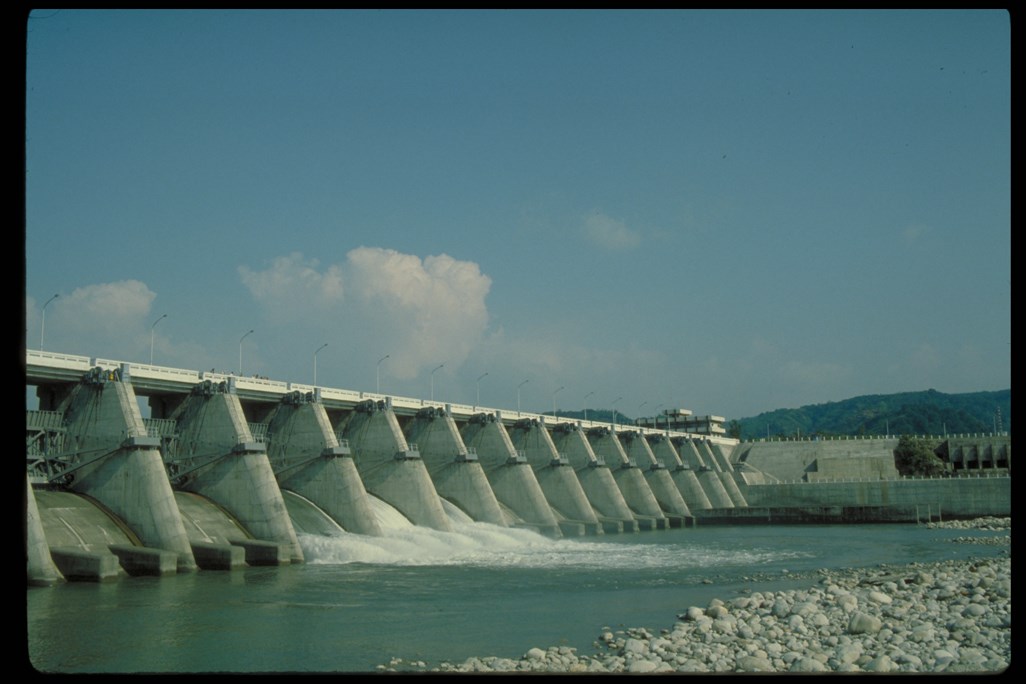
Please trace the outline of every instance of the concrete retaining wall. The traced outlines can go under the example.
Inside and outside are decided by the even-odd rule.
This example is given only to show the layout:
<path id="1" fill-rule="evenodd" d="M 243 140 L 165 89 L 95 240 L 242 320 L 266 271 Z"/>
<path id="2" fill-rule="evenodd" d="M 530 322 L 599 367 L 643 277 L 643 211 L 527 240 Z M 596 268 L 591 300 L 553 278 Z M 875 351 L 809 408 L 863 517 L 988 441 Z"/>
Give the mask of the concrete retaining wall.
<path id="1" fill-rule="evenodd" d="M 882 464 L 882 468 L 890 468 L 889 472 L 880 470 L 879 475 L 887 477 L 897 477 L 897 471 L 893 469 L 893 451 L 898 445 L 898 438 L 878 438 L 872 439 L 791 440 L 741 443 L 736 446 L 731 457 L 735 461 L 743 462 L 780 480 L 789 481 L 801 479 L 806 473 L 822 470 L 821 477 L 861 477 L 866 473 L 842 470 L 847 467 L 864 470 L 869 461 L 874 460 Z"/>
<path id="2" fill-rule="evenodd" d="M 1002 516 L 1011 515 L 1011 477 L 958 477 L 952 478 L 879 480 L 850 482 L 797 482 L 749 486 L 746 493 L 749 505 L 757 507 L 845 506 L 922 507 L 924 511 L 929 504 L 933 511 L 941 510 L 945 516 L 962 517 L 989 515 Z"/>

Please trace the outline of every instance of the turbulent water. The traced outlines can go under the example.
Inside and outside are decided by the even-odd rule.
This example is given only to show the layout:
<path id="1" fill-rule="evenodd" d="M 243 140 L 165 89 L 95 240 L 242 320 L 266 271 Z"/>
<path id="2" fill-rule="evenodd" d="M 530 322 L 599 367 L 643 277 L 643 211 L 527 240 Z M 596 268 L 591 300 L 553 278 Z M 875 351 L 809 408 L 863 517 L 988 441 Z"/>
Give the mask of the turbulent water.
<path id="1" fill-rule="evenodd" d="M 450 506 L 451 533 L 413 526 L 383 503 L 375 508 L 386 535 L 299 536 L 307 563 L 275 568 L 249 568 L 232 572 L 202 572 L 164 578 L 131 578 L 107 584 L 76 583 L 27 590 L 28 661 L 37 669 L 49 672 L 367 672 L 395 657 L 430 664 L 477 655 L 518 657 L 533 646 L 569 645 L 587 653 L 602 627 L 670 627 L 677 613 L 715 597 L 728 598 L 747 588 L 787 588 L 811 585 L 818 570 L 937 560 L 996 554 L 997 549 L 949 542 L 962 532 L 906 525 L 715 526 L 556 540 L 527 531 L 471 522 Z"/>

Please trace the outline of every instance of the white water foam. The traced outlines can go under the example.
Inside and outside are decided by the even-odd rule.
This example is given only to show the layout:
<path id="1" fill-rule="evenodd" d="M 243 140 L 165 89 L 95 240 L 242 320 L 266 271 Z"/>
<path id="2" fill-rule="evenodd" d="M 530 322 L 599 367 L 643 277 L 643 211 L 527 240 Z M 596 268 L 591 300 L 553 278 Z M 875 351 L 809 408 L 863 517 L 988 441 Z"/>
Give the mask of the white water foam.
<path id="1" fill-rule="evenodd" d="M 368 494 L 371 511 L 382 530 L 386 532 L 408 528 L 414 524 L 395 508 L 382 500 L 372 495 Z"/>
<path id="2" fill-rule="evenodd" d="M 531 530 L 501 527 L 486 523 L 474 522 L 455 506 L 442 500 L 453 530 L 446 532 L 413 525 L 388 504 L 375 500 L 373 507 L 383 525 L 384 535 L 379 537 L 345 532 L 338 536 L 298 535 L 308 564 L 338 564 L 361 563 L 406 566 L 445 566 L 462 565 L 484 567 L 565 568 L 569 567 L 611 569 L 705 568 L 728 565 L 756 565 L 796 557 L 786 552 L 762 550 L 730 550 L 677 543 L 641 544 L 570 539 L 551 539 Z"/>

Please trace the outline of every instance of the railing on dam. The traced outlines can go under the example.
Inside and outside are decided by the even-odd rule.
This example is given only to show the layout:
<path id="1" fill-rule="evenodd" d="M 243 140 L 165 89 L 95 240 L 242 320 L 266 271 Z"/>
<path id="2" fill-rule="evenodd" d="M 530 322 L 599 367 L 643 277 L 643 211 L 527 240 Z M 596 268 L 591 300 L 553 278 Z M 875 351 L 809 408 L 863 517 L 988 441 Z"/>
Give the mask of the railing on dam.
<path id="1" fill-rule="evenodd" d="M 725 437 L 674 431 L 631 425 L 614 425 L 608 422 L 583 420 L 528 412 L 388 395 L 384 394 L 272 380 L 268 378 L 236 375 L 232 372 L 200 371 L 34 350 L 26 350 L 26 379 L 28 384 L 76 380 L 96 366 L 106 370 L 127 369 L 130 381 L 144 396 L 147 390 L 187 392 L 198 383 L 205 381 L 230 383 L 240 394 L 262 395 L 270 399 L 294 392 L 318 394 L 322 402 L 349 409 L 364 400 L 389 401 L 397 413 L 413 413 L 428 406 L 450 412 L 455 418 L 466 419 L 478 413 L 493 413 L 501 415 L 504 421 L 532 419 L 549 426 L 567 422 L 578 424 L 585 430 L 595 427 L 613 427 L 615 431 L 677 436 L 731 446 L 739 443 L 736 439 Z"/>
<path id="2" fill-rule="evenodd" d="M 893 440 L 905 437 L 927 440 L 974 439 L 990 439 L 998 437 L 1008 437 L 1010 433 L 1006 432 L 974 433 L 950 433 L 942 435 L 910 434 L 864 435 L 821 435 L 801 437 L 773 437 L 742 440 L 744 444 L 793 442 L 804 443 L 811 443 L 827 441 L 858 441 L 881 440 Z"/>
<path id="3" fill-rule="evenodd" d="M 770 481 L 748 484 L 749 487 L 756 487 L 768 485 L 812 485 L 842 483 L 869 483 L 911 481 L 946 480 L 954 481 L 972 479 L 1011 478 L 1010 474 L 1006 472 L 981 471 L 965 471 L 955 475 L 909 476 L 902 476 L 890 478 L 882 477 L 855 477 L 833 478 L 819 478 L 814 480 L 800 479 L 783 480 L 777 479 Z"/>

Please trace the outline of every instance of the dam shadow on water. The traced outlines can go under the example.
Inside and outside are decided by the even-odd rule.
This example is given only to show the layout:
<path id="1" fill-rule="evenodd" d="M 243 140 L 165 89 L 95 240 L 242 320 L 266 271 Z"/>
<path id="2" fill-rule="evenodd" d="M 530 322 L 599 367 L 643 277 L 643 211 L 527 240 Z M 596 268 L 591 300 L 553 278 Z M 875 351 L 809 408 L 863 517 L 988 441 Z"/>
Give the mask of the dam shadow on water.
<path id="1" fill-rule="evenodd" d="M 671 627 L 677 613 L 717 597 L 727 599 L 747 589 L 765 591 L 812 585 L 817 571 L 997 554 L 992 548 L 949 543 L 956 533 L 913 525 L 715 526 L 555 540 L 530 531 L 472 522 L 454 506 L 445 504 L 454 531 L 442 532 L 412 525 L 387 504 L 374 500 L 375 513 L 386 534 L 377 538 L 340 531 L 330 535 L 299 534 L 306 564 L 225 572 L 201 572 L 162 578 L 132 578 L 108 584 L 75 583 L 28 591 L 28 657 L 34 668 L 49 672 L 366 672 L 394 657 L 431 664 L 488 655 L 518 657 L 532 647 L 568 645 L 588 654 L 602 627 Z"/>

